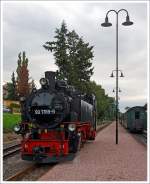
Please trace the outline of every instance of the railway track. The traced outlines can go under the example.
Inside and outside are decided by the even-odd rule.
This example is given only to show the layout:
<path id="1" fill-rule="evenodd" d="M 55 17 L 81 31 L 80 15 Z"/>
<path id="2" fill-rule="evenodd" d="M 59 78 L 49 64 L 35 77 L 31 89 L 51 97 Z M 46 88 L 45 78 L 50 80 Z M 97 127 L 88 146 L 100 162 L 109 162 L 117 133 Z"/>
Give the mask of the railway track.
<path id="1" fill-rule="evenodd" d="M 147 131 L 143 131 L 142 133 L 133 133 L 129 132 L 129 130 L 123 126 L 126 131 L 131 134 L 134 139 L 146 147 L 147 147 Z"/>
<path id="2" fill-rule="evenodd" d="M 147 141 L 147 131 L 145 131 L 143 132 L 143 136 Z"/>
<path id="3" fill-rule="evenodd" d="M 32 165 L 24 169 L 23 170 L 16 173 L 12 176 L 10 176 L 10 177 L 5 180 L 7 181 L 17 181 L 26 175 L 31 171 L 35 169 L 37 169 L 37 165 L 35 164 Z"/>
<path id="4" fill-rule="evenodd" d="M 142 136 L 145 143 L 147 146 L 147 132 L 143 132 Z"/>
<path id="5" fill-rule="evenodd" d="M 145 146 L 147 146 L 147 133 L 143 132 L 142 134 L 133 134 L 133 136 L 137 141 L 141 143 Z"/>
<path id="6" fill-rule="evenodd" d="M 14 144 L 3 149 L 3 157 L 4 159 L 14 155 L 15 154 L 19 153 L 21 148 L 21 144 L 17 144 L 19 143 L 15 144 Z"/>
<path id="7" fill-rule="evenodd" d="M 46 165 L 38 164 L 35 163 L 25 168 L 11 176 L 5 179 L 5 181 L 36 181 L 47 172 L 52 169 L 55 165 L 56 165 L 58 164 L 53 164 L 49 165 L 51 164 Z"/>

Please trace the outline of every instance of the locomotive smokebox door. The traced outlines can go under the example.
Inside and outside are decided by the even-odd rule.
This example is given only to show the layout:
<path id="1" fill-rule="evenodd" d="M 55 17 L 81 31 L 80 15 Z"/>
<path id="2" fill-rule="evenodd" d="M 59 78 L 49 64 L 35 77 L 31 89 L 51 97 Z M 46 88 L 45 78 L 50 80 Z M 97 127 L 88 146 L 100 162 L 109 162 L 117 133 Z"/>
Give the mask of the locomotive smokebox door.
<path id="1" fill-rule="evenodd" d="M 56 76 L 55 72 L 50 71 L 46 71 L 45 74 L 45 78 L 47 78 L 49 82 L 49 87 L 50 89 L 54 89 L 55 87 L 55 76 Z"/>

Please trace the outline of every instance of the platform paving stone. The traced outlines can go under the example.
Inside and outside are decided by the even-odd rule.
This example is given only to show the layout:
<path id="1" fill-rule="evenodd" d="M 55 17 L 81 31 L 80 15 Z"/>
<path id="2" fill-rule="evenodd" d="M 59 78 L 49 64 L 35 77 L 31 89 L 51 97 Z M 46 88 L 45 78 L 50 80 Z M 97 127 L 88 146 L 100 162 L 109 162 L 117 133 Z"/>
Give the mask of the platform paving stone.
<path id="1" fill-rule="evenodd" d="M 119 125 L 119 143 L 117 146 L 115 143 L 115 122 L 110 125 L 98 133 L 95 141 L 86 143 L 79 153 L 77 155 L 73 161 L 66 162 L 58 164 L 38 180 L 43 181 L 147 181 L 147 148 L 143 145 L 133 138 L 131 134 L 127 132 L 124 128 Z"/>

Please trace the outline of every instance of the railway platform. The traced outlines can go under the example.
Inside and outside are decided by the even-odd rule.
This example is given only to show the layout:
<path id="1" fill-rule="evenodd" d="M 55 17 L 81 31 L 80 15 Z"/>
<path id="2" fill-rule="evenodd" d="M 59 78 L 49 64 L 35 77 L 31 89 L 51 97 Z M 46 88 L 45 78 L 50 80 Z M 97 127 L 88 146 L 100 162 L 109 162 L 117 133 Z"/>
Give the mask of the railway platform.
<path id="1" fill-rule="evenodd" d="M 119 126 L 119 143 L 117 146 L 115 143 L 115 122 L 114 122 L 108 126 L 104 129 L 98 133 L 95 141 L 86 143 L 82 149 L 77 154 L 73 161 L 71 161 L 60 163 L 55 166 L 39 179 L 39 181 L 143 181 L 143 182 L 147 180 L 147 148 L 136 140 L 135 138 L 120 125 Z"/>

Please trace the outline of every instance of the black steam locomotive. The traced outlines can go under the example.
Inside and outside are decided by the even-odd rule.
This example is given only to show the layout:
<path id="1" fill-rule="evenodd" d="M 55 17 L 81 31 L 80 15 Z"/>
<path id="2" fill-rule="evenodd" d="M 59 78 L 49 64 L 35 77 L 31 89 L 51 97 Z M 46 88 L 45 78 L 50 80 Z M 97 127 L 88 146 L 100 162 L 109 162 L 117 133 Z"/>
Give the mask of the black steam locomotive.
<path id="1" fill-rule="evenodd" d="M 37 90 L 38 89 L 33 89 L 31 93 L 27 98 L 23 97 L 20 98 L 22 119 L 21 123 L 14 128 L 15 132 L 22 134 L 22 147 L 21 151 L 22 159 L 45 163 L 61 161 L 61 160 L 68 159 L 71 154 L 77 152 L 80 148 L 82 144 L 88 140 L 94 140 L 96 133 L 96 101 L 94 95 L 90 95 L 82 94 L 73 87 L 68 85 L 66 81 L 58 80 L 55 79 L 55 72 L 45 72 L 45 78 L 40 79 L 41 88 Z"/>

